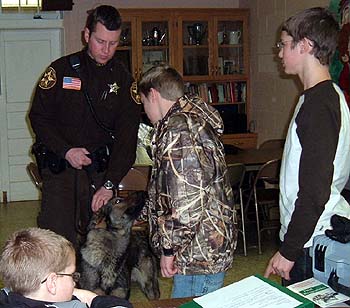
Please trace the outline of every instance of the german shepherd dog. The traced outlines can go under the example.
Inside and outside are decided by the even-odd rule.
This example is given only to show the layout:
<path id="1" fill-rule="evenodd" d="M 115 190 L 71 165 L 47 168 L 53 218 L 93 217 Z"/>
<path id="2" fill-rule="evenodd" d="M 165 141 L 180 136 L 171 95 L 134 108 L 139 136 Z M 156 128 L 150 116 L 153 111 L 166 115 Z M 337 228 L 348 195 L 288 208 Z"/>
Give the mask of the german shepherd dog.
<path id="1" fill-rule="evenodd" d="M 132 280 L 138 282 L 144 294 L 150 299 L 158 299 L 160 295 L 158 280 L 158 271 L 157 260 L 153 254 L 150 247 L 147 232 L 137 231 L 132 231 L 132 226 L 144 205 L 145 197 L 145 192 L 138 192 L 132 194 L 125 199 L 118 198 L 114 198 L 101 208 L 98 212 L 94 214 L 90 223 L 86 241 L 80 250 L 81 256 L 80 269 L 81 273 L 80 286 L 82 288 L 90 290 L 102 295 L 109 294 L 128 299 L 130 295 L 130 284 Z M 96 225 L 105 217 L 106 224 L 106 228 L 95 228 Z"/>

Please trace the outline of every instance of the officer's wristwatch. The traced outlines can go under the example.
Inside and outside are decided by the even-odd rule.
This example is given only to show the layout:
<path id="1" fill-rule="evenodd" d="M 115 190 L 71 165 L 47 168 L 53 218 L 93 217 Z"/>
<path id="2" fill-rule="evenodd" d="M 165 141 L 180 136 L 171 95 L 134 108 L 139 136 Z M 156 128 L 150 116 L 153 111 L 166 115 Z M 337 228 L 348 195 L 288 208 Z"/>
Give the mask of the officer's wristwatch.
<path id="1" fill-rule="evenodd" d="M 109 180 L 107 180 L 103 185 L 104 188 L 108 190 L 114 190 L 115 187 L 113 183 Z"/>

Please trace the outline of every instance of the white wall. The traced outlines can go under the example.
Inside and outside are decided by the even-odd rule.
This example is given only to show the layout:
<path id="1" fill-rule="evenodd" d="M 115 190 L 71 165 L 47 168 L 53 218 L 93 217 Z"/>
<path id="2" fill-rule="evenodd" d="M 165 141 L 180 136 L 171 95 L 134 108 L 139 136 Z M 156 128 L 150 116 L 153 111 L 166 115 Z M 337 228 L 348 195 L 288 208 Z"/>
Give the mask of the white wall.
<path id="1" fill-rule="evenodd" d="M 251 75 L 251 117 L 256 123 L 256 129 L 258 133 L 258 145 L 266 139 L 279 138 L 284 138 L 286 133 L 287 128 L 298 97 L 301 90 L 299 82 L 297 82 L 295 77 L 283 75 L 279 69 L 279 62 L 276 51 L 274 47 L 279 38 L 279 28 L 282 22 L 291 15 L 306 8 L 317 6 L 321 6 L 325 7 L 329 5 L 330 0 L 239 0 L 240 7 L 247 7 L 251 9 L 250 21 Z"/>

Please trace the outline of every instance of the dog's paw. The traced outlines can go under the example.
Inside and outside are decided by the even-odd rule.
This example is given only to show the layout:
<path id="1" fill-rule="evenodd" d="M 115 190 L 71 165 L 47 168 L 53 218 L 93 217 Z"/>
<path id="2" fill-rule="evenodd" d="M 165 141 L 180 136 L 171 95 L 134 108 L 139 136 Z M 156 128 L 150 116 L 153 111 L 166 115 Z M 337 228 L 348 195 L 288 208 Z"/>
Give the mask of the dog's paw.
<path id="1" fill-rule="evenodd" d="M 92 291 L 98 295 L 99 295 L 103 296 L 107 294 L 100 288 L 98 288 Z"/>
<path id="2" fill-rule="evenodd" d="M 118 287 L 120 288 L 113 289 L 110 294 L 111 295 L 119 297 L 119 298 L 128 299 L 130 295 L 130 291 L 131 290 L 122 288 Z"/>

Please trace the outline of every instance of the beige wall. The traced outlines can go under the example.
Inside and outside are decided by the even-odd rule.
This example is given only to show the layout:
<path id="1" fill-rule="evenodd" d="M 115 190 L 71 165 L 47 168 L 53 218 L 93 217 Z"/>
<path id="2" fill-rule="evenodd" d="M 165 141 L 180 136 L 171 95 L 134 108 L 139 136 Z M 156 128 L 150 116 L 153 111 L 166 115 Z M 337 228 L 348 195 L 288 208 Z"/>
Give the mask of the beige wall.
<path id="1" fill-rule="evenodd" d="M 108 0 L 104 1 L 92 0 L 76 0 L 72 11 L 64 13 L 65 36 L 66 50 L 67 54 L 77 51 L 82 47 L 81 40 L 81 32 L 84 27 L 84 23 L 86 19 L 88 10 L 101 4 L 106 4 L 113 5 L 118 8 L 170 8 L 174 7 L 179 8 L 195 8 L 200 7 L 204 8 L 208 7 L 225 8 L 233 8 L 238 7 L 239 0 L 179 0 L 174 1 L 170 0 Z"/>
<path id="2" fill-rule="evenodd" d="M 282 75 L 279 71 L 279 62 L 273 47 L 278 40 L 279 36 L 279 27 L 284 20 L 297 11 L 310 7 L 317 6 L 328 6 L 330 0 L 239 0 L 240 7 L 249 7 L 251 10 L 250 20 L 251 50 L 251 76 L 252 80 L 251 85 L 251 119 L 255 121 L 257 131 L 259 135 L 258 144 L 267 139 L 276 138 L 284 138 L 287 130 L 289 121 L 297 101 L 298 95 L 301 89 L 300 83 L 293 77 Z"/>

